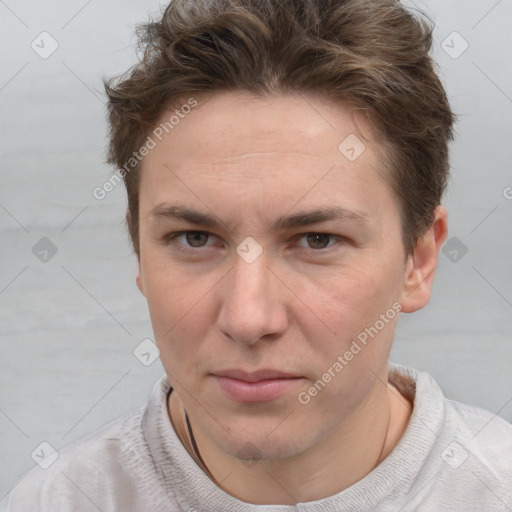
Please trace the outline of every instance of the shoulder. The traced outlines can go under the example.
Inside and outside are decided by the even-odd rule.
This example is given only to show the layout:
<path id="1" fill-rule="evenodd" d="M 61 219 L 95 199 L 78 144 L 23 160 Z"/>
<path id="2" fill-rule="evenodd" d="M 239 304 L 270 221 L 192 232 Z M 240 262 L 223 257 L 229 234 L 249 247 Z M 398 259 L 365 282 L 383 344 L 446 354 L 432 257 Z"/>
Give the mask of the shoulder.
<path id="1" fill-rule="evenodd" d="M 95 510 L 102 509 L 102 505 L 98 501 L 110 500 L 112 495 L 122 489 L 126 496 L 135 491 L 137 479 L 145 477 L 142 473 L 151 467 L 151 458 L 141 426 L 141 419 L 144 412 L 144 405 L 109 423 L 96 431 L 64 448 L 58 453 L 55 461 L 41 457 L 46 462 L 35 466 L 23 476 L 11 493 L 7 512 L 75 510 Z M 109 505 L 104 509 L 112 509 Z M 43 450 L 40 455 L 45 455 Z"/>
<path id="2" fill-rule="evenodd" d="M 433 494 L 443 496 L 443 503 L 450 506 L 449 510 L 454 510 L 463 505 L 468 510 L 499 510 L 512 506 L 512 425 L 496 414 L 484 409 L 444 398 L 444 426 L 436 449 L 432 454 L 437 460 L 438 472 Z"/>
<path id="3" fill-rule="evenodd" d="M 451 400 L 445 399 L 445 422 L 443 433 L 433 454 L 438 461 L 439 471 L 437 475 L 434 494 L 443 495 L 443 503 L 451 505 L 449 510 L 454 510 L 463 505 L 468 510 L 501 510 L 512 505 L 512 425 L 500 417 L 486 410 Z"/>
<path id="4" fill-rule="evenodd" d="M 445 419 L 447 428 L 453 431 L 454 441 L 467 451 L 468 458 L 472 457 L 479 462 L 482 468 L 486 468 L 496 474 L 500 474 L 512 478 L 512 424 L 499 416 L 481 408 L 461 403 L 453 400 L 445 399 Z"/>
<path id="5" fill-rule="evenodd" d="M 512 505 L 512 425 L 496 414 L 481 408 L 448 399 L 429 373 L 394 364 L 394 371 L 409 379 L 409 389 L 414 401 L 413 415 L 415 427 L 411 442 L 415 445 L 410 451 L 420 458 L 421 468 L 415 479 L 413 487 L 407 498 L 407 509 L 420 511 L 441 510 L 502 510 Z"/>

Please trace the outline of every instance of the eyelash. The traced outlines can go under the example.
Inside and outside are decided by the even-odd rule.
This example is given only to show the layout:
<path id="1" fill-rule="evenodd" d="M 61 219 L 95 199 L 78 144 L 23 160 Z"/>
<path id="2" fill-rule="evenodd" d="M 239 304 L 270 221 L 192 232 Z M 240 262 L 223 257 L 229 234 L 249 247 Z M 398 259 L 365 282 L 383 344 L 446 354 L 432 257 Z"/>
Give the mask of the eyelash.
<path id="1" fill-rule="evenodd" d="M 189 252 L 197 252 L 208 247 L 208 246 L 195 248 L 187 246 L 175 241 L 176 238 L 182 235 L 186 234 L 199 233 L 214 236 L 213 234 L 206 231 L 192 230 L 173 232 L 163 237 L 162 242 L 165 245 L 173 244 L 177 245 L 178 250 Z M 310 232 L 306 233 L 302 233 L 295 236 L 300 239 L 308 235 L 323 235 L 339 241 L 344 241 L 347 239 L 341 236 L 328 233 L 316 232 Z M 322 252 L 324 253 L 332 249 L 337 244 L 333 244 L 322 249 L 315 249 L 303 247 L 298 247 L 300 249 L 312 252 L 318 254 Z"/>

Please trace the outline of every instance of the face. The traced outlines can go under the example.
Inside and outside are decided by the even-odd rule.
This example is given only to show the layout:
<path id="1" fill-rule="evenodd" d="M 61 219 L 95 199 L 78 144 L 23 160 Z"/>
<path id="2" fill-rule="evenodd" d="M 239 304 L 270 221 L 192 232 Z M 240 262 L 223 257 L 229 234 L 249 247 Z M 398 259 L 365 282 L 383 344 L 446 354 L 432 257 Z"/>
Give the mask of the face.
<path id="1" fill-rule="evenodd" d="M 259 99 L 244 92 L 225 92 L 206 97 L 159 142 L 142 163 L 140 190 L 140 266 L 137 282 L 148 303 L 155 338 L 169 380 L 195 424 L 221 449 L 234 456 L 253 445 L 264 459 L 281 459 L 306 451 L 334 431 L 363 404 L 376 384 L 376 375 L 386 378 L 387 362 L 404 284 L 406 265 L 397 199 L 383 177 L 384 167 L 381 149 L 372 135 L 368 121 L 344 105 L 313 95 L 282 95 Z M 330 218 L 308 217 L 311 212 L 338 209 L 338 215 Z M 202 214 L 182 220 L 176 213 L 186 209 Z"/>

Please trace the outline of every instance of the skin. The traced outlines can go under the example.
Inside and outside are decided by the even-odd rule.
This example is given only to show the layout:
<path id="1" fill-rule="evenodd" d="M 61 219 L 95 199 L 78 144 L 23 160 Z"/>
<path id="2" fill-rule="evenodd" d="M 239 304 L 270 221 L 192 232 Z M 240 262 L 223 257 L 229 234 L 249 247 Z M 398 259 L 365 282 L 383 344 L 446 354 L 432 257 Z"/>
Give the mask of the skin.
<path id="1" fill-rule="evenodd" d="M 412 406 L 388 381 L 388 362 L 397 316 L 388 323 L 306 406 L 297 401 L 298 394 L 311 388 L 365 328 L 372 325 L 397 301 L 408 314 L 428 304 L 439 251 L 447 232 L 446 210 L 439 205 L 432 228 L 419 240 L 413 254 L 406 256 L 402 240 L 398 201 L 383 175 L 383 152 L 366 117 L 344 104 L 316 95 L 291 94 L 257 98 L 248 93 L 230 91 L 199 99 L 199 104 L 150 153 L 143 161 L 140 188 L 140 234 L 138 287 L 146 297 L 160 357 L 173 389 L 168 403 L 170 418 L 183 444 L 192 452 L 184 422 L 185 408 L 207 473 L 221 488 L 242 501 L 258 504 L 292 504 L 329 497 L 360 480 L 391 452 L 406 428 Z M 235 402 L 220 389 L 214 373 L 227 368 L 250 370 L 273 368 L 301 377 L 287 393 L 277 399 L 257 404 Z M 269 226 L 280 216 L 330 205 L 365 213 L 365 222 L 332 220 L 274 233 Z M 215 215 L 220 225 L 212 229 L 178 221 L 151 212 L 160 204 L 181 205 Z M 352 163 L 337 148 L 349 134 L 356 134 L 367 149 Z M 248 235 L 255 239 L 264 252 L 249 264 L 235 250 Z M 202 235 L 184 234 L 171 241 L 167 235 L 186 230 L 207 232 Z M 336 235 L 310 239 L 309 233 Z"/>

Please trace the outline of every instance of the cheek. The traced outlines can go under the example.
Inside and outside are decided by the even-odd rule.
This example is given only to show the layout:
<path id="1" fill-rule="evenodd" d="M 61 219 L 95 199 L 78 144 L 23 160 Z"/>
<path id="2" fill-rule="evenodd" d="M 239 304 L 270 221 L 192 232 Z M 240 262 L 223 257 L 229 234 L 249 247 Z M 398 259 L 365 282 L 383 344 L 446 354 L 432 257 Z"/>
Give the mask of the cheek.
<path id="1" fill-rule="evenodd" d="M 362 320 L 370 320 L 390 307 L 396 295 L 396 281 L 389 269 L 378 269 L 375 265 L 369 264 L 367 266 L 353 267 L 337 270 L 316 281 L 315 285 L 303 290 L 304 302 L 310 306 L 324 321 L 327 326 L 337 335 L 341 335 L 352 327 L 357 328 Z"/>
<path id="2" fill-rule="evenodd" d="M 329 328 L 326 337 L 316 329 L 318 322 L 302 322 L 301 328 L 306 338 L 310 342 L 308 354 L 312 372 L 308 386 L 303 391 L 302 397 L 311 397 L 311 404 L 315 409 L 316 415 L 332 417 L 332 403 L 343 403 L 345 414 L 349 414 L 361 401 L 375 381 L 375 375 L 379 375 L 383 366 L 387 362 L 397 316 L 397 312 L 392 307 L 397 296 L 396 271 L 390 266 L 363 265 L 356 270 L 352 268 L 334 273 L 337 278 L 326 278 L 323 287 L 319 285 L 309 289 L 307 300 Z M 390 313 L 386 322 L 380 320 L 382 314 Z"/>
<path id="3" fill-rule="evenodd" d="M 365 330 L 379 321 L 378 327 L 381 327 L 380 316 L 390 309 L 398 296 L 397 281 L 397 272 L 392 268 L 368 264 L 355 268 L 338 269 L 324 278 L 315 280 L 315 284 L 305 287 L 300 295 L 311 310 L 299 320 L 304 337 L 313 343 L 316 371 L 322 371 L 330 367 L 339 355 L 343 355 L 360 335 L 364 342 Z M 391 344 L 395 321 L 388 321 L 373 339 L 367 335 L 371 342 L 364 346 L 350 362 L 350 366 L 358 367 L 369 364 L 374 360 L 380 360 L 385 357 Z"/>
<path id="4" fill-rule="evenodd" d="M 187 366 L 187 362 L 195 352 L 194 347 L 204 335 L 202 329 L 208 321 L 207 313 L 205 309 L 207 291 L 209 290 L 208 279 L 203 280 L 196 274 L 191 276 L 184 270 L 160 261 L 156 258 L 147 258 L 143 267 L 143 274 L 145 293 L 156 343 L 159 349 L 162 362 L 166 368 L 174 368 L 179 369 L 179 365 Z"/>

